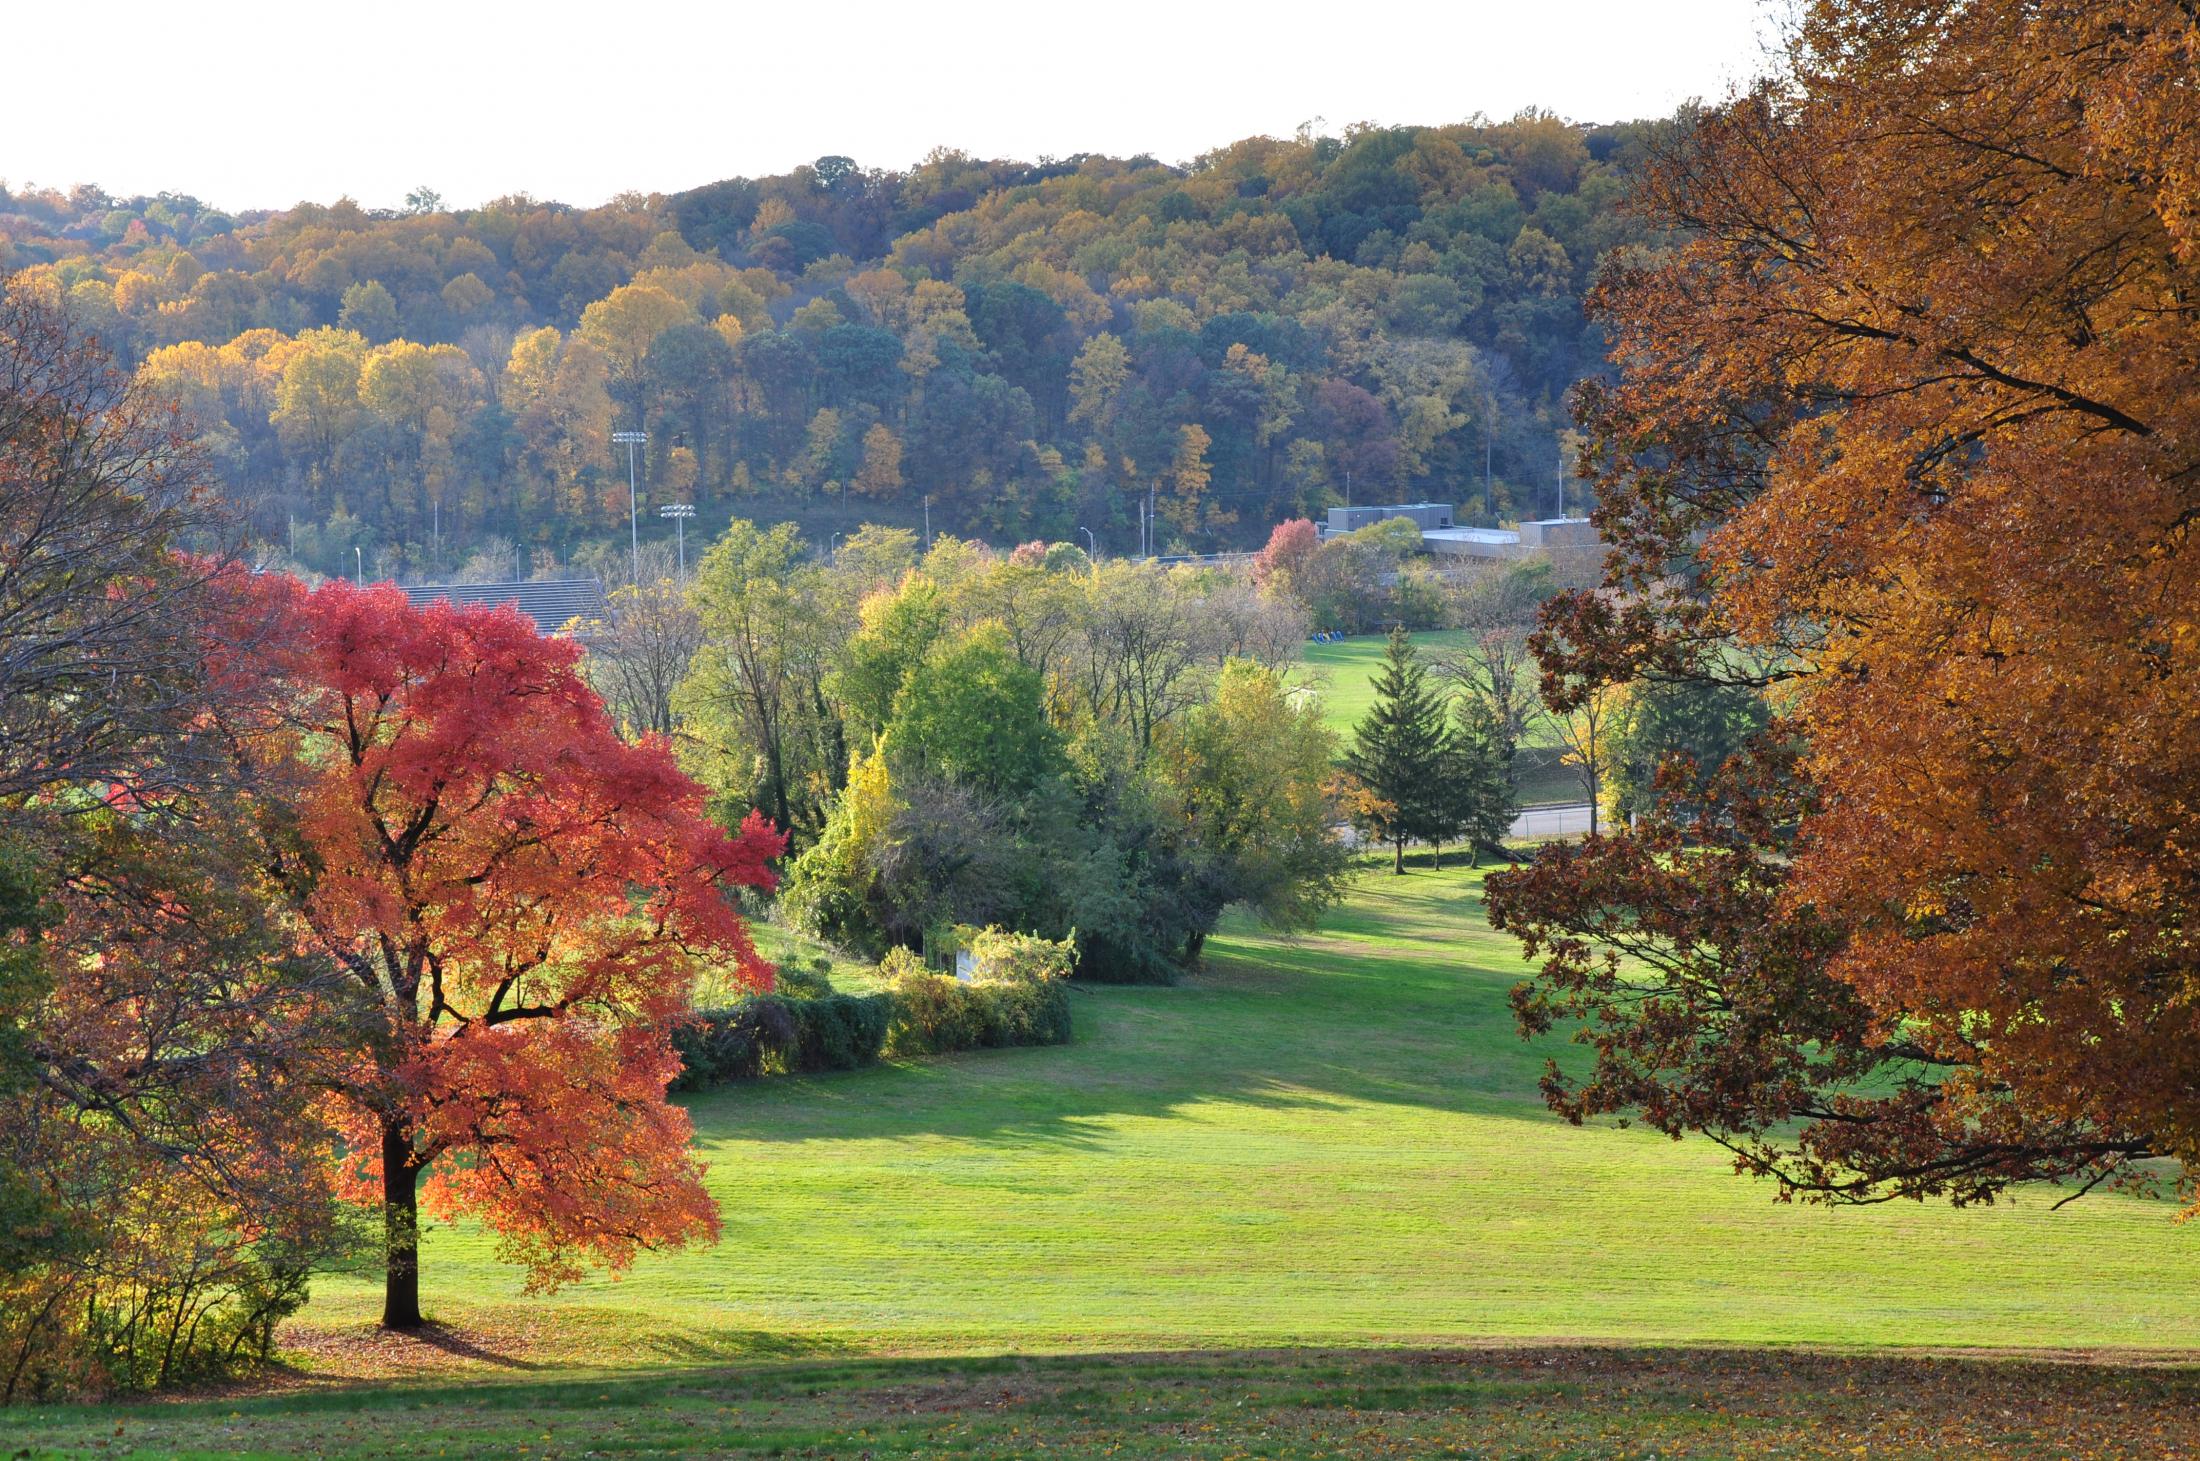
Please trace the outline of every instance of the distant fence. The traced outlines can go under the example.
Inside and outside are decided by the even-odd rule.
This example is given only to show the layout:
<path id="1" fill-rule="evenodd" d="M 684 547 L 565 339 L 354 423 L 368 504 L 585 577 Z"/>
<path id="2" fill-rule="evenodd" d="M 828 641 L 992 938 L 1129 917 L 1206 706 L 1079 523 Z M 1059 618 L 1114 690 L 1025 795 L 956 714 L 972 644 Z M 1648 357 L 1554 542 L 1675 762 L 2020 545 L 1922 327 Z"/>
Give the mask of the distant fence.
<path id="1" fill-rule="evenodd" d="M 1535 807 L 1522 810 L 1516 817 L 1510 830 L 1511 837 L 1524 839 L 1584 836 L 1590 829 L 1590 807 L 1588 803 Z"/>

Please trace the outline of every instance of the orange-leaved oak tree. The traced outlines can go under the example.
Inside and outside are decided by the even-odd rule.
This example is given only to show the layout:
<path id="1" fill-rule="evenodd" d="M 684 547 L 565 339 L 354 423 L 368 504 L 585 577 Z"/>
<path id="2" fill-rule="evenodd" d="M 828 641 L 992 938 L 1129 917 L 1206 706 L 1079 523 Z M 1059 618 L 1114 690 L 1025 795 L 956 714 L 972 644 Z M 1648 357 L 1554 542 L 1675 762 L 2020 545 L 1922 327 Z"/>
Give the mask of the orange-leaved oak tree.
<path id="1" fill-rule="evenodd" d="M 297 837 L 278 857 L 302 939 L 353 986 L 355 1039 L 329 1079 L 333 1120 L 345 1139 L 340 1174 L 354 1197 L 383 1204 L 386 1248 L 385 1326 L 420 1325 L 418 1212 L 479 1217 L 537 1290 L 576 1278 L 590 1262 L 621 1269 L 639 1251 L 717 1235 L 718 1218 L 689 1149 L 690 1121 L 664 1094 L 679 1065 L 669 1035 L 686 1014 L 698 965 L 721 964 L 760 988 L 770 983 L 733 900 L 738 887 L 771 887 L 782 839 L 754 814 L 730 837 L 703 815 L 704 791 L 679 771 L 662 739 L 623 743 L 578 668 L 578 646 L 542 636 L 513 610 L 411 605 L 397 588 L 268 581 L 294 627 L 274 666 L 293 694 L 287 728 L 253 750 L 303 778 L 293 806 Z"/>
<path id="2" fill-rule="evenodd" d="M 2190 833 L 2200 782 L 2200 577 L 2192 558 L 2200 515 L 2200 171 L 2200 9 L 2188 0 L 1820 0 L 1803 8 L 1784 70 L 1686 127 L 1647 175 L 1638 200 L 1673 246 L 1608 268 L 1596 296 L 1622 373 L 1579 392 L 1605 533 L 1617 546 L 1604 591 L 1562 600 L 1541 636 L 1548 698 L 1559 709 L 1629 676 L 1779 678 L 1787 787 L 1756 799 L 1789 810 L 1744 844 L 1723 833 L 1680 862 L 1603 849 L 1554 854 L 1537 873 L 1493 879 L 1493 906 L 1551 960 L 1525 1015 L 1578 1014 L 1610 1064 L 1573 1110 L 1640 1109 L 1677 1127 L 1782 1134 L 1781 1112 L 1818 1123 L 1778 1166 L 1794 1193 L 1986 1199 L 2013 1180 L 2144 1178 L 2149 1156 L 2200 1174 L 2200 845 Z M 1592 948 L 1655 926 L 1673 950 L 1654 996 L 1596 966 Z M 1894 1103 L 1845 1085 L 1878 1060 L 1909 1071 Z M 1763 1060 L 1701 1061 L 1702 1047 L 1746 1030 Z M 1783 1069 L 1818 1072 L 1772 1099 L 1762 1079 L 1773 1048 Z M 1853 1063 L 1816 1063 L 1812 1052 L 1853 1048 Z"/>

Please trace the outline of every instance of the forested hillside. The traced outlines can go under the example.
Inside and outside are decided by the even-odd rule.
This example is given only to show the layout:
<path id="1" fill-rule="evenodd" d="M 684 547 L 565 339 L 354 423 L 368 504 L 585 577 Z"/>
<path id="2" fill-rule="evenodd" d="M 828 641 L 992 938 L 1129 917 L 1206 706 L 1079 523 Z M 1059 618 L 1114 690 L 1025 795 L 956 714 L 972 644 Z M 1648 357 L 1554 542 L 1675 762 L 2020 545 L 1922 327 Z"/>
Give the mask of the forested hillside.
<path id="1" fill-rule="evenodd" d="M 1454 499 L 1471 520 L 1550 511 L 1569 453 L 1563 392 L 1603 354 L 1579 301 L 1598 258 L 1640 230 L 1615 207 L 1660 124 L 1584 128 L 1533 112 L 1510 121 L 1239 141 L 1182 166 L 1090 155 L 1026 165 L 939 151 L 908 172 L 871 171 L 834 156 L 786 174 L 582 209 L 516 197 L 453 213 L 424 188 L 401 215 L 341 203 L 230 217 L 187 197 L 116 199 L 99 192 L 0 192 L 0 267 L 40 280 L 185 409 L 260 538 L 309 569 L 432 576 L 501 541 L 513 566 L 625 536 L 626 464 L 612 431 L 648 429 L 644 507 L 691 499 L 706 516 L 915 522 L 929 496 L 933 526 L 1005 540 L 1093 531 L 1115 552 L 1135 546 L 1139 501 L 1151 490 L 1162 521 L 1157 547 L 1252 545 L 1279 519 L 1343 497 Z"/>

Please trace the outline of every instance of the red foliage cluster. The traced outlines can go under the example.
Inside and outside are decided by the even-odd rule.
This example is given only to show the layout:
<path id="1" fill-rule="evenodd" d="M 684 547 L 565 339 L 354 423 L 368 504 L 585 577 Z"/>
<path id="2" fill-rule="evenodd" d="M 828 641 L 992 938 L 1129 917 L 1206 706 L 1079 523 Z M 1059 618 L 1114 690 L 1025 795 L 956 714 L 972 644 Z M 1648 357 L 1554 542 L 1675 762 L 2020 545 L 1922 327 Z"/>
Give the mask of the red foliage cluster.
<path id="1" fill-rule="evenodd" d="M 350 975 L 359 1033 L 348 1068 L 333 1073 L 334 1115 L 349 1144 L 349 1189 L 391 1207 L 392 1324 L 418 1322 L 411 1211 L 420 1174 L 431 1212 L 480 1216 L 540 1286 L 574 1278 L 587 1260 L 621 1267 L 639 1249 L 717 1233 L 716 1209 L 701 1187 L 686 1116 L 663 1098 L 678 1065 L 669 1043 L 701 964 L 729 966 L 757 988 L 770 983 L 731 897 L 742 886 L 770 888 L 783 839 L 754 815 L 730 838 L 705 817 L 703 791 L 679 770 L 663 739 L 622 742 L 577 667 L 577 647 L 541 636 L 514 610 L 412 606 L 396 588 L 269 580 L 265 591 L 294 629 L 268 659 L 292 695 L 278 731 L 257 739 L 254 755 L 303 778 L 295 801 L 302 844 L 286 860 L 285 880 L 310 949 Z"/>

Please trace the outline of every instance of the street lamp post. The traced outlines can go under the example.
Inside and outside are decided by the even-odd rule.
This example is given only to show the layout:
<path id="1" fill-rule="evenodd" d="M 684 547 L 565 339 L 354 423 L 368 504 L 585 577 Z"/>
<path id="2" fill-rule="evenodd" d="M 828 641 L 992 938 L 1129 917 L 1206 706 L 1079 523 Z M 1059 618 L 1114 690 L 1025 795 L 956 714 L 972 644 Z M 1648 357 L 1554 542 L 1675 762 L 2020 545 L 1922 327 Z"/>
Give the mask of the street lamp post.
<path id="1" fill-rule="evenodd" d="M 1096 537 L 1089 528 L 1080 527 L 1078 531 L 1082 532 L 1088 540 L 1090 558 L 1096 569 L 1098 560 L 1097 545 Z"/>
<path id="2" fill-rule="evenodd" d="M 638 518 L 638 487 L 637 448 L 648 440 L 647 431 L 636 430 L 613 432 L 611 440 L 615 443 L 628 445 L 629 452 L 630 478 L 630 536 L 632 581 L 639 587 Z"/>
<path id="3" fill-rule="evenodd" d="M 679 577 L 684 584 L 685 578 L 684 539 L 684 522 L 695 516 L 695 506 L 685 503 L 676 503 L 661 506 L 659 510 L 660 517 L 675 521 Z"/>

